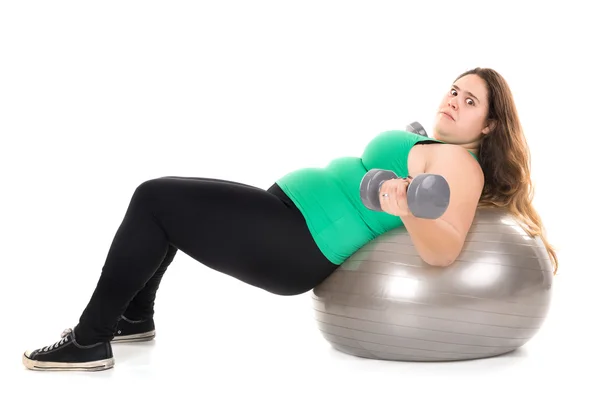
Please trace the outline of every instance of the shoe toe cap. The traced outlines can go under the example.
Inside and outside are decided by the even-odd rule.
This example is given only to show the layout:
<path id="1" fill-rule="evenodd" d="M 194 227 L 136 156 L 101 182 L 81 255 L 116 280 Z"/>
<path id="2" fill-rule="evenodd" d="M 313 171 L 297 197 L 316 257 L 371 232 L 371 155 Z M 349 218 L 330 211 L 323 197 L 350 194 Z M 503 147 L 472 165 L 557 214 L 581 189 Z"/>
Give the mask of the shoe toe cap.
<path id="1" fill-rule="evenodd" d="M 34 350 L 29 350 L 25 351 L 24 356 L 30 359 L 31 359 L 39 352 L 38 350 L 40 349 L 36 349 Z"/>

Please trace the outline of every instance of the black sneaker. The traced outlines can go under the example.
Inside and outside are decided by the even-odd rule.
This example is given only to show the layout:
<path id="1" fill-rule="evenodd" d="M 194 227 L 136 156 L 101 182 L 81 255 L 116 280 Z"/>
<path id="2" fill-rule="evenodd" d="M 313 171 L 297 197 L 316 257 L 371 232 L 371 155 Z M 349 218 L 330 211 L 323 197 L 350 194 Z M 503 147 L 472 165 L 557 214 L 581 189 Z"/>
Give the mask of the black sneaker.
<path id="1" fill-rule="evenodd" d="M 121 316 L 118 322 L 117 329 L 114 337 L 112 341 L 117 343 L 126 342 L 132 342 L 149 341 L 155 338 L 155 326 L 153 318 L 135 321 L 123 316 Z"/>
<path id="2" fill-rule="evenodd" d="M 62 339 L 52 345 L 41 348 L 31 351 L 26 351 L 22 356 L 23 363 L 28 369 L 35 370 L 44 370 L 55 371 L 59 370 L 68 371 L 99 371 L 108 369 L 114 367 L 114 361 L 111 344 L 108 342 L 101 342 L 90 345 L 82 345 L 77 342 L 73 330 L 69 328 L 64 331 L 61 336 Z"/>

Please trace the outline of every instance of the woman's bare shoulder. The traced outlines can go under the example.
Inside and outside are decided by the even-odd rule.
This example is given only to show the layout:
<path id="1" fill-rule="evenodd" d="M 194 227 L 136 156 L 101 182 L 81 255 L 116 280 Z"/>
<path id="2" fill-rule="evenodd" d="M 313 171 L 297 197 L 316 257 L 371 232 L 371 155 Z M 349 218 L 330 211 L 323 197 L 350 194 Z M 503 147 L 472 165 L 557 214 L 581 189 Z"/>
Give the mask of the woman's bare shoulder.
<path id="1" fill-rule="evenodd" d="M 434 170 L 448 170 L 448 173 L 463 173 L 464 177 L 473 178 L 477 180 L 483 179 L 483 173 L 479 164 L 470 152 L 461 146 L 444 143 L 426 143 L 428 144 L 416 145 L 410 150 L 408 162 L 409 172 L 412 176 Z"/>
<path id="2" fill-rule="evenodd" d="M 468 150 L 461 146 L 452 144 L 442 143 L 436 144 L 428 145 L 429 148 L 423 155 L 426 161 L 427 166 L 437 165 L 443 168 L 449 168 L 453 169 L 457 168 L 463 170 L 467 173 L 472 173 L 483 176 L 480 164 L 478 162 Z"/>

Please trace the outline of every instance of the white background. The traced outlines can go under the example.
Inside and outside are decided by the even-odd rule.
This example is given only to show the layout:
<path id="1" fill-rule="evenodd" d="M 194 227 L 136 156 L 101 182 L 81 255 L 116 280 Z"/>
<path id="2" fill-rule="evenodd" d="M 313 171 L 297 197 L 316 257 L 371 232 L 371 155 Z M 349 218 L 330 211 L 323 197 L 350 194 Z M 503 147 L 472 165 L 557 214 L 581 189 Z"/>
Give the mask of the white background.
<path id="1" fill-rule="evenodd" d="M 583 2 L 376 1 L 255 1 L 129 1 L 4 1 L 0 7 L 0 94 L 2 253 L 0 356 L 0 398 L 78 397 L 83 398 L 165 398 L 178 389 L 189 390 L 199 398 L 388 398 L 520 398 L 558 394 L 594 397 L 598 355 L 597 330 L 599 270 L 598 245 L 598 167 L 598 76 L 596 16 Z M 333 351 L 315 328 L 309 294 L 279 298 L 208 269 L 179 251 L 163 281 L 156 304 L 157 339 L 152 343 L 115 346 L 115 369 L 98 373 L 44 373 L 25 370 L 20 361 L 23 350 L 54 343 L 63 329 L 74 325 L 94 288 L 108 250 L 135 187 L 145 180 L 168 175 L 230 179 L 266 188 L 287 171 L 309 166 L 324 166 L 335 157 L 360 154 L 370 139 L 383 130 L 401 129 L 417 119 L 430 131 L 438 102 L 458 74 L 475 66 L 492 67 L 510 83 L 531 150 L 537 207 L 561 261 L 551 311 L 541 332 L 517 353 L 492 359 L 445 364 L 395 363 L 360 359 Z"/>

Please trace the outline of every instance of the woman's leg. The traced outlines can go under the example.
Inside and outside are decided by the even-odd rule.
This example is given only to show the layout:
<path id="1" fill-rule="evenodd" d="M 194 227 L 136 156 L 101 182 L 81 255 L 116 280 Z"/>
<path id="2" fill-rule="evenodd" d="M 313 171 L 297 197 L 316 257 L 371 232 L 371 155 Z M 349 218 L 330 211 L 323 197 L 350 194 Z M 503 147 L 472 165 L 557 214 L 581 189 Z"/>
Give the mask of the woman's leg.
<path id="1" fill-rule="evenodd" d="M 173 246 L 207 266 L 250 284 L 279 295 L 292 295 L 306 292 L 318 284 L 333 272 L 337 266 L 328 261 L 319 250 L 308 230 L 302 215 L 275 185 L 267 191 L 259 188 L 221 180 L 187 179 L 165 177 L 144 182 L 135 191 L 123 221 L 114 238 L 96 288 L 75 329 L 78 344 L 61 360 L 68 359 L 73 363 L 84 345 L 105 344 L 112 339 L 119 316 L 123 314 L 132 300 L 153 277 Z M 47 352 L 36 351 L 28 356 L 49 362 L 58 356 L 62 347 L 67 345 L 62 341 Z"/>
<path id="2" fill-rule="evenodd" d="M 132 300 L 123 314 L 127 319 L 135 321 L 146 320 L 153 318 L 154 314 L 154 308 L 157 292 L 163 277 L 168 267 L 172 262 L 178 249 L 170 243 L 167 253 L 161 264 L 153 276 L 146 284 L 142 290 L 138 292 Z M 238 185 L 250 188 L 254 187 L 243 183 L 221 180 L 212 178 L 194 177 L 167 176 L 162 179 L 173 179 L 198 180 L 208 182 L 227 182 L 234 185 Z"/>
<path id="3" fill-rule="evenodd" d="M 77 326 L 76 332 L 87 344 L 112 339 L 117 320 L 135 295 L 153 276 L 166 256 L 170 244 L 207 266 L 268 291 L 279 294 L 297 294 L 307 291 L 332 272 L 335 266 L 326 260 L 314 243 L 299 211 L 284 204 L 279 197 L 262 189 L 227 181 L 201 179 L 197 180 L 166 177 L 145 182 L 137 188 L 123 223 L 117 232 L 95 291 Z"/>

